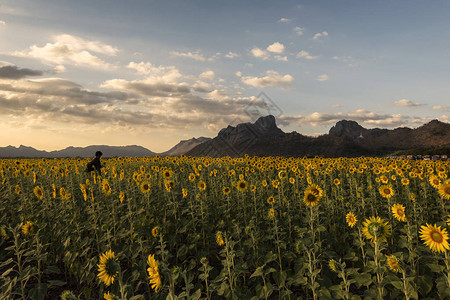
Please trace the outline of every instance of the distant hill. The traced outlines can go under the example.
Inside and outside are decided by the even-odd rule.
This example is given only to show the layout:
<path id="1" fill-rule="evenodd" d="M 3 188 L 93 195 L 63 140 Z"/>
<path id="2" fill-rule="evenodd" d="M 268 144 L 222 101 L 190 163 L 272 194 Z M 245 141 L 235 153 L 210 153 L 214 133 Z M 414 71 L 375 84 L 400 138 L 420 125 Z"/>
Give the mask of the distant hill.
<path id="1" fill-rule="evenodd" d="M 96 151 L 100 151 L 103 153 L 103 157 L 116 157 L 120 156 L 123 157 L 127 156 L 132 157 L 136 156 L 140 157 L 145 156 L 155 156 L 155 153 L 143 147 L 134 145 L 132 146 L 117 146 L 95 145 L 84 147 L 69 147 L 62 150 L 46 152 L 34 149 L 34 148 L 21 145 L 20 147 L 6 146 L 8 147 L 0 147 L 0 157 L 5 158 L 51 158 L 74 157 L 93 157 Z"/>
<path id="2" fill-rule="evenodd" d="M 216 137 L 209 141 L 202 143 L 186 153 L 186 155 L 199 156 L 211 156 L 215 157 L 226 156 L 241 156 L 245 154 L 261 156 L 309 156 L 340 157 L 373 156 L 387 155 L 396 151 L 422 148 L 439 147 L 450 143 L 450 124 L 434 120 L 416 129 L 407 128 L 385 129 L 366 129 L 354 121 L 343 120 L 338 122 L 330 129 L 329 133 L 318 137 L 308 137 L 295 132 L 285 133 L 277 127 L 274 116 L 265 116 L 258 119 L 254 124 L 248 123 L 239 124 L 235 127 L 229 126 L 221 130 Z"/>
<path id="3" fill-rule="evenodd" d="M 179 156 L 189 151 L 198 145 L 207 141 L 211 140 L 211 138 L 204 137 L 200 137 L 198 138 L 194 138 L 187 140 L 183 140 L 169 150 L 165 152 L 158 154 L 161 156 Z"/>

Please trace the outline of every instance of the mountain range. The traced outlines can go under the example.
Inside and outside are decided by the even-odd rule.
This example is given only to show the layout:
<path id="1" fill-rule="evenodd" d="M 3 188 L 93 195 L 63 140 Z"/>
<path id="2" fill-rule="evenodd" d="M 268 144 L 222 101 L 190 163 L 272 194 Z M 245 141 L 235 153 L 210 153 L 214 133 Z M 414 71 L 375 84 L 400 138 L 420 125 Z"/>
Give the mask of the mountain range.
<path id="1" fill-rule="evenodd" d="M 138 145 L 126 146 L 117 146 L 95 145 L 84 147 L 69 147 L 62 150 L 46 152 L 22 145 L 18 148 L 12 146 L 0 147 L 0 157 L 5 158 L 27 157 L 32 158 L 92 157 L 96 151 L 102 151 L 105 157 L 127 156 L 131 157 L 156 156 L 178 156 L 183 154 L 189 156 L 209 156 L 213 157 L 230 156 L 235 157 L 247 154 L 251 156 L 313 156 L 336 157 L 375 156 L 388 155 L 399 151 L 423 149 L 433 150 L 438 149 L 443 152 L 450 151 L 450 124 L 434 120 L 414 129 L 403 127 L 392 129 L 366 129 L 354 121 L 346 120 L 339 121 L 330 129 L 329 133 L 316 137 L 307 136 L 294 132 L 285 133 L 277 127 L 275 117 L 270 115 L 258 118 L 255 123 L 242 123 L 235 126 L 229 126 L 219 131 L 217 136 L 213 138 L 202 137 L 183 140 L 166 152 L 156 153 Z M 449 155 L 450 153 L 440 153 Z"/>

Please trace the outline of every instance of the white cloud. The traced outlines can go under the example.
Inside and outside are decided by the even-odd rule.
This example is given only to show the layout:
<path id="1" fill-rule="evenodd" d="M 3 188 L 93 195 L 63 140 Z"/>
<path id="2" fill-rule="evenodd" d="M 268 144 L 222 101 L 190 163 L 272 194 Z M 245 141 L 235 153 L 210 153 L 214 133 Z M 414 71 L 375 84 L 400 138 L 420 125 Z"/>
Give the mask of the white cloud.
<path id="1" fill-rule="evenodd" d="M 267 60 L 270 56 L 270 54 L 268 52 L 257 47 L 254 47 L 254 48 L 250 50 L 250 52 L 254 57 L 259 58 L 265 60 Z"/>
<path id="2" fill-rule="evenodd" d="M 138 73 L 143 74 L 148 74 L 150 73 L 152 68 L 152 64 L 149 62 L 140 62 L 138 63 L 134 62 L 130 62 L 127 66 L 127 68 L 136 70 Z"/>
<path id="3" fill-rule="evenodd" d="M 436 105 L 431 108 L 434 110 L 449 111 L 450 111 L 450 106 L 442 105 Z"/>
<path id="4" fill-rule="evenodd" d="M 241 78 L 242 82 L 248 85 L 256 87 L 278 86 L 282 88 L 286 88 L 290 87 L 290 84 L 295 80 L 292 76 L 288 74 L 284 75 L 279 74 L 277 71 L 271 70 L 266 71 L 266 76 L 262 77 L 245 76 Z"/>
<path id="5" fill-rule="evenodd" d="M 318 40 L 319 38 L 328 36 L 328 33 L 325 31 L 321 33 L 317 33 L 313 36 L 313 40 Z"/>
<path id="6" fill-rule="evenodd" d="M 215 73 L 211 70 L 207 70 L 209 71 L 206 71 L 200 74 L 199 77 L 200 79 L 213 80 L 215 77 Z"/>
<path id="7" fill-rule="evenodd" d="M 288 23 L 292 21 L 291 19 L 286 18 L 282 18 L 277 21 L 280 23 Z"/>
<path id="8" fill-rule="evenodd" d="M 6 25 L 6 22 L 2 20 L 0 20 L 0 25 Z"/>
<path id="9" fill-rule="evenodd" d="M 202 55 L 200 51 L 190 52 L 181 52 L 173 51 L 169 53 L 172 55 L 178 57 L 188 58 L 199 61 L 205 61 L 207 60 L 203 54 Z"/>
<path id="10" fill-rule="evenodd" d="M 329 80 L 329 75 L 325 74 L 324 74 L 317 76 L 317 80 L 322 82 L 325 81 Z"/>
<path id="11" fill-rule="evenodd" d="M 277 55 L 275 57 L 276 60 L 283 61 L 288 61 L 288 60 L 287 56 L 283 56 Z"/>
<path id="12" fill-rule="evenodd" d="M 134 62 L 130 62 L 127 66 L 127 68 L 134 69 L 139 73 L 147 76 L 146 81 L 153 83 L 173 83 L 177 82 L 182 75 L 176 67 L 172 66 L 160 66 L 158 67 L 154 66 L 149 62 L 140 62 L 138 63 Z"/>
<path id="13" fill-rule="evenodd" d="M 297 53 L 296 58 L 303 58 L 309 60 L 317 59 L 318 57 L 319 56 L 314 56 L 310 55 L 310 53 L 304 50 L 301 50 L 301 51 Z"/>
<path id="14" fill-rule="evenodd" d="M 341 104 L 335 104 L 333 105 L 332 106 L 332 107 L 337 108 L 343 107 L 342 106 Z"/>
<path id="15" fill-rule="evenodd" d="M 283 53 L 285 49 L 285 46 L 282 44 L 278 42 L 275 42 L 267 47 L 266 50 L 273 53 Z"/>
<path id="16" fill-rule="evenodd" d="M 240 55 L 236 53 L 229 51 L 231 52 L 229 52 L 226 54 L 225 55 L 226 58 L 233 59 L 240 56 Z"/>
<path id="17" fill-rule="evenodd" d="M 234 74 L 238 77 L 241 77 L 242 76 L 242 72 L 238 71 Z"/>
<path id="18" fill-rule="evenodd" d="M 53 72 L 54 74 L 58 74 L 66 72 L 66 67 L 63 65 L 58 65 L 54 67 Z"/>
<path id="19" fill-rule="evenodd" d="M 81 65 L 100 68 L 109 68 L 112 66 L 90 52 L 93 52 L 105 55 L 112 56 L 116 55 L 119 51 L 116 47 L 97 41 L 86 40 L 78 37 L 66 34 L 55 36 L 54 38 L 55 43 L 48 43 L 41 47 L 36 45 L 30 46 L 28 50 L 14 52 L 12 55 L 22 57 L 30 57 L 45 61 L 50 63 L 59 64 L 67 63 L 77 65 Z"/>
<path id="20" fill-rule="evenodd" d="M 407 99 L 402 99 L 397 101 L 396 102 L 395 100 L 394 105 L 401 107 L 412 107 L 421 106 L 424 104 L 417 103 L 413 103 L 411 100 Z"/>
<path id="21" fill-rule="evenodd" d="M 303 35 L 304 28 L 303 28 L 296 26 L 297 27 L 293 27 L 295 28 L 293 29 L 295 33 L 299 36 Z"/>
<path id="22" fill-rule="evenodd" d="M 410 117 L 397 114 L 379 114 L 362 109 L 356 110 L 344 113 L 343 112 L 329 113 L 315 112 L 305 116 L 298 116 L 284 117 L 283 120 L 286 126 L 291 122 L 295 122 L 298 126 L 302 126 L 308 124 L 315 127 L 328 124 L 332 124 L 344 119 L 356 121 L 361 124 L 366 126 L 387 127 L 393 128 L 394 127 L 405 126 L 410 118 Z"/>

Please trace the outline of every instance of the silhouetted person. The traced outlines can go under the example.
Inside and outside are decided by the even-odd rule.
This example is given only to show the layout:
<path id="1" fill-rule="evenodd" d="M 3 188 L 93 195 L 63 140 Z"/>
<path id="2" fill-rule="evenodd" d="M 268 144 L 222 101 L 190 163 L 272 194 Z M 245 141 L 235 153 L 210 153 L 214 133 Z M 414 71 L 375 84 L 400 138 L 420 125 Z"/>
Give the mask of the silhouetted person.
<path id="1" fill-rule="evenodd" d="M 86 172 L 90 172 L 96 170 L 99 172 L 101 171 L 102 166 L 100 161 L 101 155 L 102 157 L 102 153 L 101 151 L 97 151 L 95 154 L 95 158 L 90 162 L 87 165 Z"/>

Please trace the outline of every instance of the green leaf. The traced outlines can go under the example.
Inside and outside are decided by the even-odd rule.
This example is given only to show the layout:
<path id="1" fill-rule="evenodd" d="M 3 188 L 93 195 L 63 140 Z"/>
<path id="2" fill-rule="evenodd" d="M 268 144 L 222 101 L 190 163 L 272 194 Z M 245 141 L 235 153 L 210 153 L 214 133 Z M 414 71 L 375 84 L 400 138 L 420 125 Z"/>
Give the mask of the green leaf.
<path id="1" fill-rule="evenodd" d="M 42 283 L 40 284 L 39 284 L 34 288 L 30 290 L 29 295 L 32 300 L 42 300 L 45 298 L 47 291 L 47 285 Z"/>
<path id="2" fill-rule="evenodd" d="M 432 272 L 439 273 L 443 271 L 444 270 L 444 266 L 436 264 L 428 263 L 430 264 L 426 264 L 426 265 Z"/>
<path id="3" fill-rule="evenodd" d="M 359 274 L 359 275 L 355 277 L 356 282 L 359 286 L 363 285 L 367 287 L 368 286 L 372 283 L 372 278 L 370 274 L 366 273 L 362 274 Z"/>
<path id="4" fill-rule="evenodd" d="M 263 274 L 263 267 L 265 266 L 262 266 L 258 267 L 255 271 L 250 277 L 251 278 L 259 276 L 262 276 Z"/>
<path id="5" fill-rule="evenodd" d="M 191 300 L 196 300 L 200 299 L 201 295 L 201 289 L 199 289 L 195 291 L 189 298 Z"/>
<path id="6" fill-rule="evenodd" d="M 67 284 L 67 282 L 59 280 L 48 280 L 47 282 L 52 286 L 63 286 Z"/>

